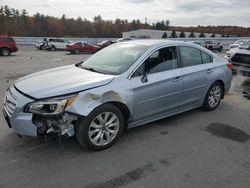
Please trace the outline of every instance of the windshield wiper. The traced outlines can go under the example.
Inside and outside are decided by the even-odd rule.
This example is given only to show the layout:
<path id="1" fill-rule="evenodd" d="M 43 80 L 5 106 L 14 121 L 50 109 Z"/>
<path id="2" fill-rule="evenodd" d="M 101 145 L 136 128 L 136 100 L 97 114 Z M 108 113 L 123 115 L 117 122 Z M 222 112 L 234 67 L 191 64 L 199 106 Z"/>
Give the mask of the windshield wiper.
<path id="1" fill-rule="evenodd" d="M 93 68 L 82 67 L 82 68 L 90 71 L 99 73 L 104 74 L 106 73 L 104 73 L 99 71 Z"/>

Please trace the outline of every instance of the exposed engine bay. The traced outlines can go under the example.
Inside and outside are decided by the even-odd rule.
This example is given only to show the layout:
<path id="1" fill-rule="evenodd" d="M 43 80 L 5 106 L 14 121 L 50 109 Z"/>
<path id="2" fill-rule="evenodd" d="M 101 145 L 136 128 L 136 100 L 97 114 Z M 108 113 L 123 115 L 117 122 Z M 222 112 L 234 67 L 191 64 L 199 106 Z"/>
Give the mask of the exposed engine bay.
<path id="1" fill-rule="evenodd" d="M 51 133 L 57 134 L 55 135 L 59 136 L 64 136 L 71 137 L 75 135 L 75 125 L 78 118 L 77 116 L 66 112 L 63 113 L 63 114 L 55 116 L 45 116 L 33 114 L 32 122 L 37 126 L 37 134 L 39 135 L 43 135 Z"/>

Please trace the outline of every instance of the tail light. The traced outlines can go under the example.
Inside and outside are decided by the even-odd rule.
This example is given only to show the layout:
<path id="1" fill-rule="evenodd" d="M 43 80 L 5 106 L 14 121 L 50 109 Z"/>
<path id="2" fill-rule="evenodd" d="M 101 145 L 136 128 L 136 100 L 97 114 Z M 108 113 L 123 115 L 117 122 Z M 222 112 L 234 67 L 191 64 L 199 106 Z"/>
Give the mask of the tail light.
<path id="1" fill-rule="evenodd" d="M 233 68 L 233 64 L 232 63 L 228 63 L 227 65 L 228 69 L 232 70 Z"/>

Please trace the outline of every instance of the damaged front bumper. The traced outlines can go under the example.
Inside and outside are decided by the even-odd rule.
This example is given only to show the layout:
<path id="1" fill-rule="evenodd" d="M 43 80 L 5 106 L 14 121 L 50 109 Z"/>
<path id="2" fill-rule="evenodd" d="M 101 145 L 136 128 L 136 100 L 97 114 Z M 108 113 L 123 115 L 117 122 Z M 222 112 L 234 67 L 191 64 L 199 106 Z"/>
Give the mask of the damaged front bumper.
<path id="1" fill-rule="evenodd" d="M 71 113 L 65 112 L 59 115 L 55 116 L 43 116 L 24 112 L 24 109 L 27 104 L 35 101 L 35 100 L 21 93 L 16 89 L 12 86 L 7 90 L 4 101 L 3 112 L 4 116 L 9 127 L 14 129 L 18 135 L 22 135 L 35 137 L 39 135 L 43 135 L 49 133 L 55 133 L 59 136 L 64 135 L 69 136 L 74 136 L 75 132 L 75 125 L 76 121 L 79 117 L 79 116 Z"/>

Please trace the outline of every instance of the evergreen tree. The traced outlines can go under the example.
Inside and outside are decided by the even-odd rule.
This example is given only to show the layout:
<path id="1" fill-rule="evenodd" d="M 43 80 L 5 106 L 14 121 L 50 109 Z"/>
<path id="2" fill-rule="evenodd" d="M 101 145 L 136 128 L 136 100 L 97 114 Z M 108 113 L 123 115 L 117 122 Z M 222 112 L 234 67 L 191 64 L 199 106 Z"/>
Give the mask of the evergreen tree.
<path id="1" fill-rule="evenodd" d="M 174 30 L 172 30 L 172 32 L 170 36 L 170 38 L 177 38 L 176 31 Z"/>
<path id="2" fill-rule="evenodd" d="M 167 33 L 165 31 L 162 36 L 162 38 L 167 38 Z"/>
<path id="3" fill-rule="evenodd" d="M 205 36 L 203 32 L 201 32 L 199 36 L 200 38 L 204 38 Z"/>
<path id="4" fill-rule="evenodd" d="M 179 38 L 185 38 L 186 37 L 184 32 L 183 31 L 179 34 Z"/>
<path id="5" fill-rule="evenodd" d="M 192 32 L 189 34 L 189 38 L 195 38 L 194 32 Z"/>

